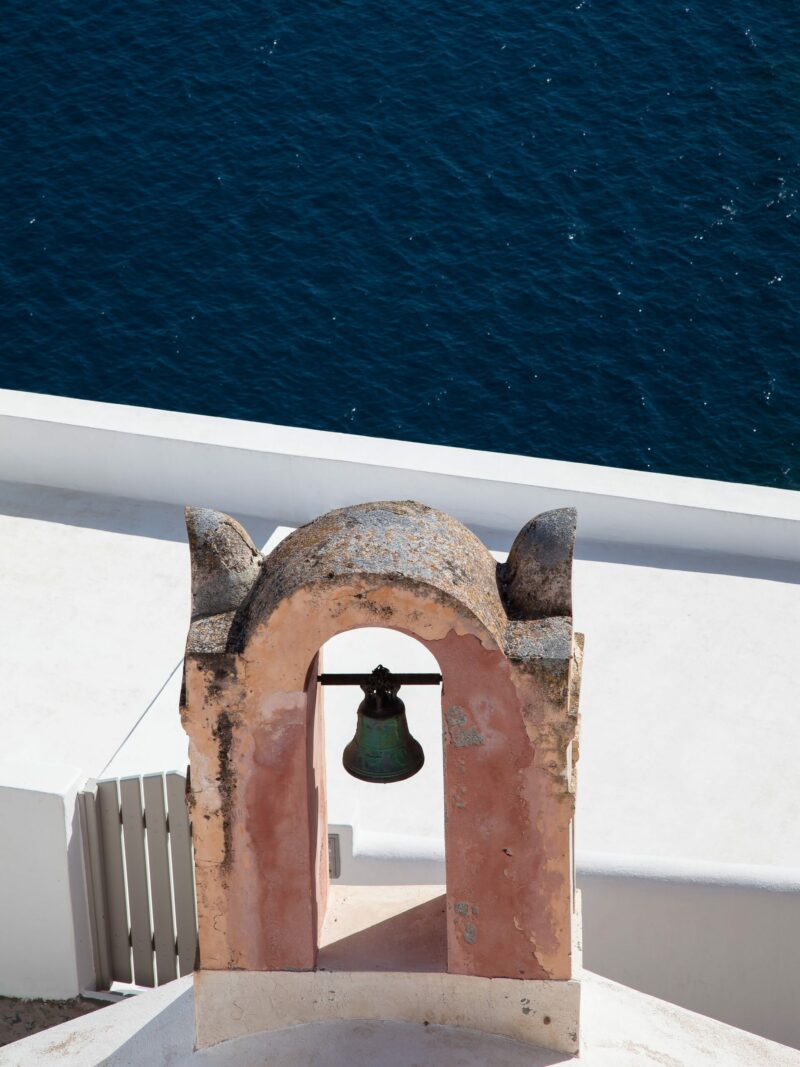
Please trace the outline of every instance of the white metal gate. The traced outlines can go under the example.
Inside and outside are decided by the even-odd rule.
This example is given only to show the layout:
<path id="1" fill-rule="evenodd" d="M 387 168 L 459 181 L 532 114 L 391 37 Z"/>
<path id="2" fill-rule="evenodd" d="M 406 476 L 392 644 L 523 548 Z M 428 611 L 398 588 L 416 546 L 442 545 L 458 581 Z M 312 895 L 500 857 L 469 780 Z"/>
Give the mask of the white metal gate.
<path id="1" fill-rule="evenodd" d="M 144 986 L 160 985 L 194 970 L 197 941 L 197 927 L 191 832 L 185 801 L 186 777 L 174 772 L 104 780 L 88 784 L 79 801 L 97 989 L 109 989 L 113 981 Z"/>

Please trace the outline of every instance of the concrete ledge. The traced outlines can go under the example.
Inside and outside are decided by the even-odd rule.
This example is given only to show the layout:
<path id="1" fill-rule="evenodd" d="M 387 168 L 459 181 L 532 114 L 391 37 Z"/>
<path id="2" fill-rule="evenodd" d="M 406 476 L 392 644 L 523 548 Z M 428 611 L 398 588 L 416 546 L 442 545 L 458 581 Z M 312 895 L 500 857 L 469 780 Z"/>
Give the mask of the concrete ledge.
<path id="1" fill-rule="evenodd" d="M 194 1015 L 192 977 L 187 976 L 143 994 L 127 997 L 122 1002 L 41 1032 L 0 1049 L 0 1067 L 38 1067 L 46 1064 L 61 1067 L 165 1067 L 185 1062 L 192 1056 Z"/>
<path id="2" fill-rule="evenodd" d="M 482 978 L 451 974 L 384 972 L 277 972 L 201 971 L 194 974 L 197 1049 L 246 1035 L 329 1020 L 385 1020 L 473 1029 L 567 1053 L 578 1052 L 580 986 L 577 981 L 556 982 Z"/>
<path id="3" fill-rule="evenodd" d="M 569 505 L 580 510 L 580 540 L 654 546 L 783 560 L 800 560 L 800 544 L 795 525 L 800 519 L 800 494 L 788 491 L 469 450 L 371 438 L 0 390 L 0 479 L 173 503 L 209 504 L 228 512 L 279 517 L 296 525 L 330 509 L 351 504 L 355 484 L 362 500 L 419 498 L 476 528 L 517 532 L 535 513 Z"/>
<path id="4" fill-rule="evenodd" d="M 191 978 L 185 978 L 0 1049 L 0 1067 L 199 1067 L 296 1067 L 312 1063 L 317 1067 L 350 1067 L 365 1064 L 381 1067 L 550 1067 L 573 1064 L 591 1067 L 800 1067 L 800 1053 L 684 1010 L 585 972 L 582 977 L 581 1059 L 575 1061 L 570 1053 L 560 1053 L 469 1030 L 382 1021 L 326 1021 L 249 1035 L 194 1053 L 194 991 Z"/>

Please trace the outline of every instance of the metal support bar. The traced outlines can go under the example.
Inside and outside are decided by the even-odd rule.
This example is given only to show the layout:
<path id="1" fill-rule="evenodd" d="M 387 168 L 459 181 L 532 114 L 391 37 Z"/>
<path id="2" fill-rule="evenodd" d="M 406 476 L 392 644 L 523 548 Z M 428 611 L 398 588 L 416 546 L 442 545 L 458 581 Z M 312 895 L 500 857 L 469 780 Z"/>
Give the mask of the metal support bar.
<path id="1" fill-rule="evenodd" d="M 320 685 L 359 686 L 370 683 L 375 677 L 371 674 L 323 673 L 318 675 L 317 680 Z M 407 674 L 392 674 L 391 678 L 398 686 L 411 685 L 439 685 L 442 681 L 442 675 L 434 673 L 409 673 Z"/>

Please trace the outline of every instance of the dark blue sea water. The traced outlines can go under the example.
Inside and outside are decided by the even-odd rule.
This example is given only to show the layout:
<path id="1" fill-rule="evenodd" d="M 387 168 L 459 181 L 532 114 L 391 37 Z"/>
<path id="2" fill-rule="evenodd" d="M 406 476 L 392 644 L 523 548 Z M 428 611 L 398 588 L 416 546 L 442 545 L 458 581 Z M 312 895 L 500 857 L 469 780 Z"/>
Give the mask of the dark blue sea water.
<path id="1" fill-rule="evenodd" d="M 3 106 L 0 385 L 18 389 L 789 487 L 800 488 L 800 256 L 800 7 L 785 0 L 579 0 L 545 3 L 517 0 L 335 0 L 212 0 L 8 0 L 3 13 Z"/>

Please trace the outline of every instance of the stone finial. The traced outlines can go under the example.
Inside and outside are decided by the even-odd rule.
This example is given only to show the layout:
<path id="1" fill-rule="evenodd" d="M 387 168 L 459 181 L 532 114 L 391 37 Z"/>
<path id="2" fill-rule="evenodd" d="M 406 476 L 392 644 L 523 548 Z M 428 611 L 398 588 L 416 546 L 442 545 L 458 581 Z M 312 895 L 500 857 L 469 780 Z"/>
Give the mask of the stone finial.
<path id="1" fill-rule="evenodd" d="M 191 557 L 192 618 L 232 611 L 239 607 L 245 599 L 258 575 L 262 557 L 247 533 L 239 523 L 223 513 L 204 508 L 186 507 L 185 514 Z"/>
<path id="2" fill-rule="evenodd" d="M 577 514 L 574 508 L 563 508 L 542 513 L 529 521 L 518 534 L 513 544 L 501 576 L 501 582 L 506 608 L 510 618 L 533 619 L 572 615 L 572 562 L 575 540 Z"/>

